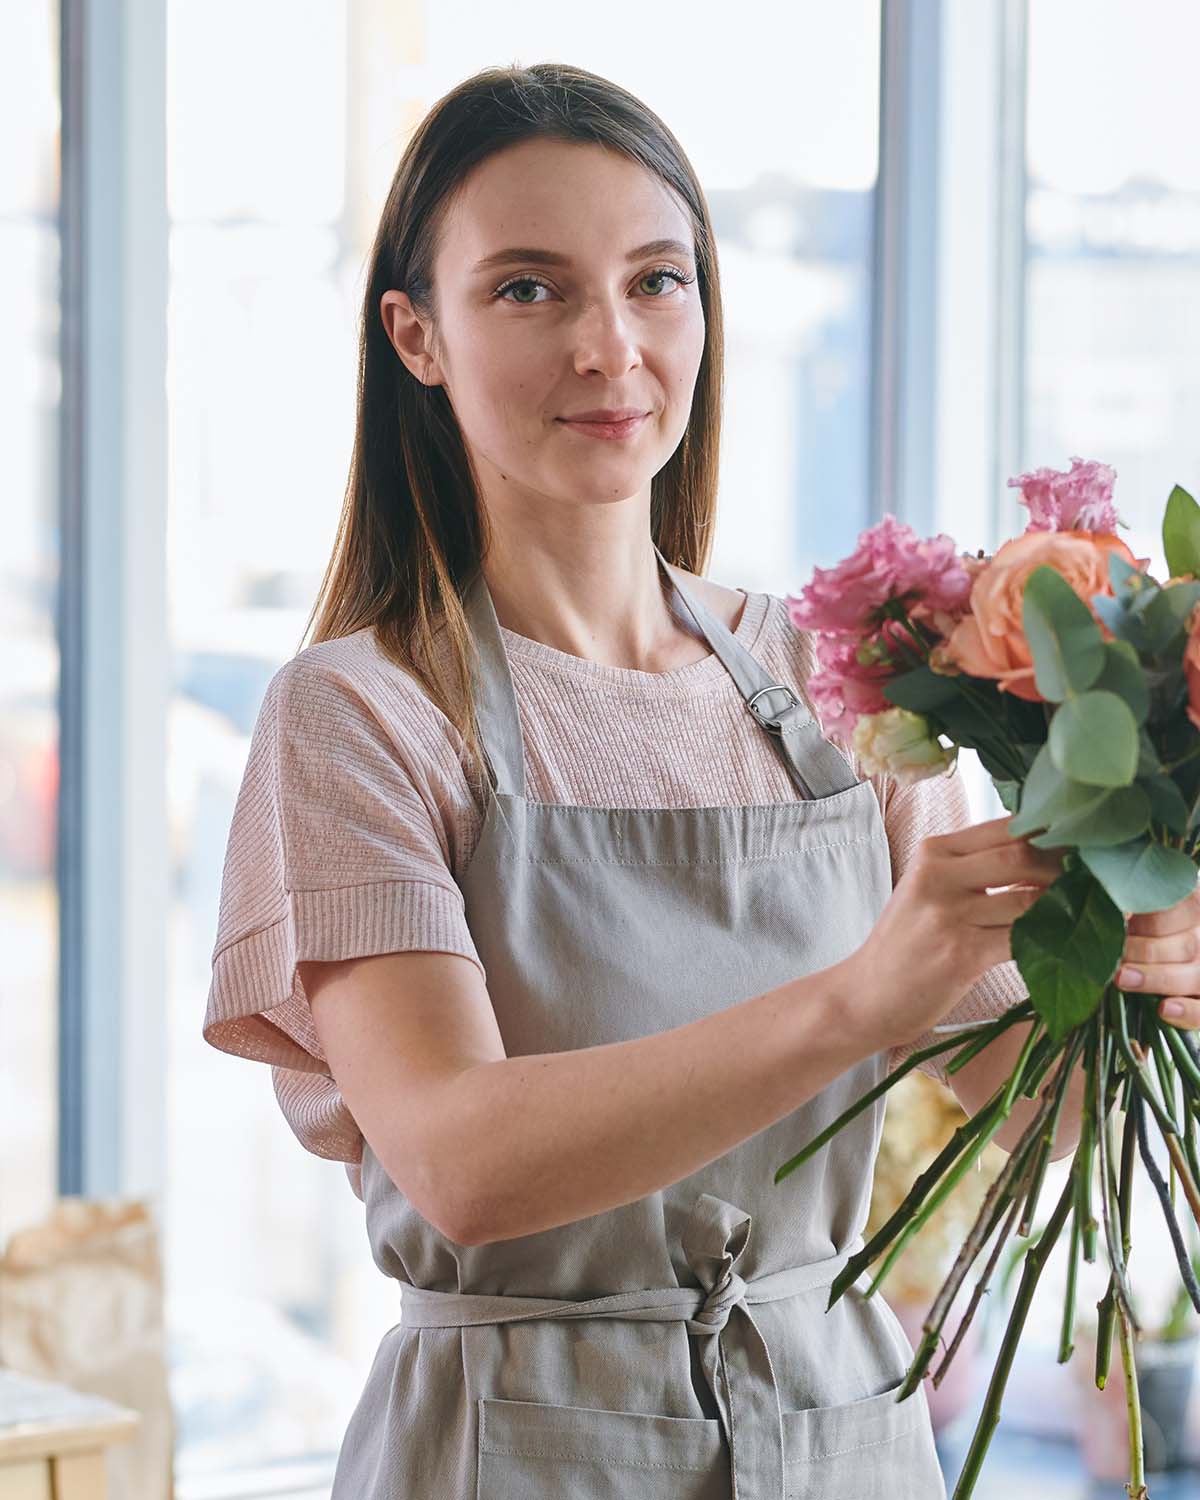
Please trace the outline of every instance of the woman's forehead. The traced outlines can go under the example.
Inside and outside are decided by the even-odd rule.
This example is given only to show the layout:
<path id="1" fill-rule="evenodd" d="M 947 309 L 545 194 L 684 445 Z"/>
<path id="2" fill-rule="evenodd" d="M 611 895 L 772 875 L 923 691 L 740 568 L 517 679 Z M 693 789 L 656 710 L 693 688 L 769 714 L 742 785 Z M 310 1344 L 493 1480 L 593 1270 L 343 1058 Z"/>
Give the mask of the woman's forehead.
<path id="1" fill-rule="evenodd" d="M 500 150 L 473 169 L 448 207 L 443 247 L 464 273 L 472 276 L 502 268 L 501 256 L 510 249 L 550 251 L 542 258 L 547 265 L 594 258 L 598 249 L 607 258 L 621 258 L 657 242 L 676 241 L 677 245 L 659 244 L 660 253 L 692 254 L 693 235 L 689 215 L 671 188 L 654 173 L 621 153 L 587 143 L 576 144 L 537 140 Z"/>

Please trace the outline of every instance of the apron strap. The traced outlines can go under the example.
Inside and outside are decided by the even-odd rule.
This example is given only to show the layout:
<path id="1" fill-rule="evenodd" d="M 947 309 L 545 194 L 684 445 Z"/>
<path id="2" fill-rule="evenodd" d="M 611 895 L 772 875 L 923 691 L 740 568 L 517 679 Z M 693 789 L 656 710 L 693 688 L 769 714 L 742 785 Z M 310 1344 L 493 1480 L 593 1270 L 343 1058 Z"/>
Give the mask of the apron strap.
<path id="1" fill-rule="evenodd" d="M 833 795 L 858 784 L 848 758 L 824 736 L 816 720 L 790 686 L 776 682 L 730 630 L 696 597 L 671 575 L 658 545 L 653 548 L 675 598 L 688 610 L 705 640 L 733 678 L 749 710 L 772 741 L 803 796 L 812 799 Z M 463 606 L 479 660 L 471 666 L 475 707 L 482 745 L 491 768 L 495 792 L 523 798 L 525 794 L 525 762 L 520 714 L 499 623 L 481 567 L 463 589 Z"/>

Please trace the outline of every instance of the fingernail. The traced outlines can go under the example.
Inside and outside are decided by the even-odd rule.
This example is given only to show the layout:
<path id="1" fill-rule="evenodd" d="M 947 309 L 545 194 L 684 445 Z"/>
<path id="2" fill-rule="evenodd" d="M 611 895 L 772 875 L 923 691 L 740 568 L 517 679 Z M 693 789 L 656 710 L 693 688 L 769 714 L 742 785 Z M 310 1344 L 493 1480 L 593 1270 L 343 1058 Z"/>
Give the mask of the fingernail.
<path id="1" fill-rule="evenodd" d="M 1168 1000 L 1162 1004 L 1162 1015 L 1175 1017 L 1180 1016 L 1184 1013 L 1184 1007 L 1179 1001 Z"/>
<path id="2" fill-rule="evenodd" d="M 1144 977 L 1141 971 L 1134 968 L 1122 968 L 1118 975 L 1118 986 L 1126 988 L 1135 987 L 1141 983 Z"/>

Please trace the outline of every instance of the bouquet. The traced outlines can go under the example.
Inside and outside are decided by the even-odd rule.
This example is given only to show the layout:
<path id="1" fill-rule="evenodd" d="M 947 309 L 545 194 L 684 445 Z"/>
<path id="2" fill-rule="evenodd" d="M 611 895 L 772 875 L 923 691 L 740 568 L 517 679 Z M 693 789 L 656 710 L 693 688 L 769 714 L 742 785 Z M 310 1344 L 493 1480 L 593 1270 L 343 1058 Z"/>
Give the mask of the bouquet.
<path id="1" fill-rule="evenodd" d="M 1029 1236 L 1072 1074 L 1084 1069 L 1080 1134 L 1067 1181 L 1040 1234 L 1025 1247 L 1022 1273 L 982 1412 L 952 1500 L 969 1500 L 982 1467 L 1033 1293 L 1050 1252 L 1070 1220 L 1067 1277 L 1058 1359 L 1069 1360 L 1079 1257 L 1094 1264 L 1101 1233 L 1110 1275 L 1099 1310 L 1094 1384 L 1105 1386 L 1116 1326 L 1126 1383 L 1130 1439 L 1130 1497 L 1147 1497 L 1132 1340 L 1139 1333 L 1128 1286 L 1133 1171 L 1139 1158 L 1162 1206 L 1184 1289 L 1199 1312 L 1200 1292 L 1175 1213 L 1176 1183 L 1200 1224 L 1200 1160 L 1195 1139 L 1200 1100 L 1200 1056 L 1190 1032 L 1163 1019 L 1120 969 L 1128 931 L 1197 931 L 1200 909 L 1194 906 L 1200 807 L 1200 505 L 1178 485 L 1168 497 L 1161 530 L 1170 577 L 1160 584 L 1118 535 L 1111 467 L 1073 457 L 1069 472 L 1044 468 L 1009 480 L 1031 513 L 1026 530 L 990 555 L 957 552 L 952 537 L 920 538 L 890 515 L 860 536 L 855 553 L 786 600 L 793 625 L 815 631 L 816 667 L 807 686 L 824 734 L 850 740 L 867 774 L 885 772 L 904 782 L 944 772 L 964 746 L 975 751 L 1009 814 L 1008 833 L 1063 852 L 1063 872 L 1011 926 L 1011 951 L 1029 995 L 995 1021 L 961 1028 L 912 1056 L 775 1172 L 777 1184 L 922 1060 L 956 1048 L 945 1069 L 951 1075 L 1019 1020 L 1031 1023 L 1012 1076 L 956 1133 L 830 1288 L 830 1308 L 875 1260 L 885 1257 L 865 1295 L 872 1296 L 899 1255 L 984 1151 L 1021 1096 L 1037 1100 L 1030 1123 L 997 1175 L 932 1307 L 897 1399 L 912 1395 L 934 1359 L 951 1303 L 975 1261 L 988 1252 L 967 1308 L 933 1380 L 941 1382 L 1011 1234 Z M 1150 1148 L 1150 1125 L 1162 1136 L 1169 1159 L 1169 1187 Z M 1169 912 L 1161 926 L 1136 927 L 1139 914 Z"/>

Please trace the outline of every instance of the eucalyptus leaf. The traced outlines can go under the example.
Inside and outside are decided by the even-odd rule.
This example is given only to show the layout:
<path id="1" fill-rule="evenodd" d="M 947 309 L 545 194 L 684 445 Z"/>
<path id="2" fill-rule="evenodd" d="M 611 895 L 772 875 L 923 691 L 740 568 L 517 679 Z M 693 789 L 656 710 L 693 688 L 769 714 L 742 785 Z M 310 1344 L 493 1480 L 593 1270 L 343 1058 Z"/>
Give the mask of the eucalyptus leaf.
<path id="1" fill-rule="evenodd" d="M 1066 846 L 1088 847 L 1123 843 L 1146 831 L 1150 822 L 1151 804 L 1148 792 L 1138 784 L 1117 788 L 1101 788 L 1068 781 L 1059 799 L 1050 809 L 1052 816 L 1044 832 L 1030 836 L 1029 842 L 1038 848 L 1056 848 Z"/>
<path id="2" fill-rule="evenodd" d="M 1109 550 L 1107 562 L 1110 583 L 1118 600 L 1131 596 L 1138 586 L 1132 583 L 1133 577 L 1141 577 L 1141 570 L 1129 562 L 1115 550 Z"/>
<path id="3" fill-rule="evenodd" d="M 1142 778 L 1161 773 L 1163 768 L 1159 755 L 1145 725 L 1138 730 L 1138 760 L 1136 776 Z"/>
<path id="4" fill-rule="evenodd" d="M 1012 836 L 1028 836 L 1037 847 L 1057 847 L 1088 843 L 1124 843 L 1146 829 L 1150 815 L 1149 793 L 1137 786 L 1113 789 L 1076 782 L 1064 776 L 1053 763 L 1048 743 L 1040 749 L 1023 784 L 1019 809 L 1010 820 L 1007 828 Z"/>
<path id="5" fill-rule="evenodd" d="M 1160 773 L 1146 778 L 1137 783 L 1145 787 L 1150 799 L 1152 819 L 1162 823 L 1173 832 L 1181 835 L 1188 832 L 1189 804 L 1170 775 Z"/>
<path id="6" fill-rule="evenodd" d="M 1177 484 L 1172 490 L 1165 508 L 1162 526 L 1162 535 L 1165 555 L 1170 575 L 1175 576 L 1190 573 L 1200 578 L 1200 507 L 1192 496 Z"/>
<path id="7" fill-rule="evenodd" d="M 1091 602 L 1095 613 L 1116 638 L 1128 641 L 1136 650 L 1148 653 L 1147 635 L 1142 620 L 1119 600 L 1108 595 L 1092 595 Z"/>
<path id="8" fill-rule="evenodd" d="M 1093 685 L 1093 690 L 1113 692 L 1124 700 L 1129 707 L 1137 724 L 1144 723 L 1149 711 L 1150 695 L 1144 671 L 1137 652 L 1129 642 L 1117 639 L 1104 644 L 1105 658 L 1102 670 Z"/>
<path id="9" fill-rule="evenodd" d="M 1114 692 L 1098 690 L 1079 694 L 1060 704 L 1051 721 L 1048 736 L 1051 757 L 1057 768 L 1072 780 L 1094 785 L 1115 787 L 1129 785 L 1136 773 L 1138 761 L 1138 725 L 1128 704 Z"/>
<path id="10" fill-rule="evenodd" d="M 1177 583 L 1157 590 L 1142 615 L 1150 654 L 1160 655 L 1171 647 L 1176 638 L 1185 628 L 1189 617 L 1200 597 L 1200 581 Z"/>
<path id="11" fill-rule="evenodd" d="M 1101 671 L 1104 662 L 1103 637 L 1089 607 L 1053 567 L 1042 565 L 1032 570 L 1025 582 L 1022 611 L 1023 628 L 1033 654 L 1037 689 L 1045 700 L 1060 702 L 1089 688 Z"/>
<path id="12" fill-rule="evenodd" d="M 1184 900 L 1196 887 L 1196 867 L 1192 859 L 1182 851 L 1144 838 L 1138 838 L 1128 843 L 1104 848 L 1097 847 L 1080 850 L 1080 857 L 1122 912 L 1134 913 L 1164 910 Z"/>
<path id="13" fill-rule="evenodd" d="M 1057 1041 L 1093 1014 L 1121 959 L 1125 941 L 1124 907 L 1118 906 L 1088 868 L 1076 867 L 1064 871 L 1011 926 L 1011 950 L 1036 1011 L 1041 1015 L 1052 1038 Z"/>

